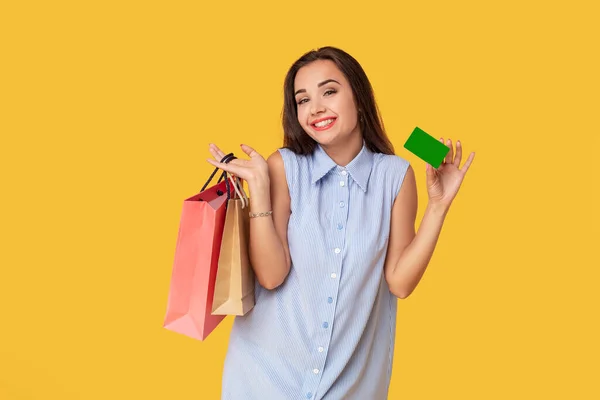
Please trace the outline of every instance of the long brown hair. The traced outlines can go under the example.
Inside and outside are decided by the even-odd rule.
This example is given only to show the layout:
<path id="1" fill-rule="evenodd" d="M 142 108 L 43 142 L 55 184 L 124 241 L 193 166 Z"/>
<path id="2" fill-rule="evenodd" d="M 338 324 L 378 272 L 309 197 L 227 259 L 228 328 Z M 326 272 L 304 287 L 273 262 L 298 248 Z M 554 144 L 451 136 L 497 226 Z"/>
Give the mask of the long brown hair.
<path id="1" fill-rule="evenodd" d="M 318 143 L 306 133 L 298 121 L 297 112 L 297 106 L 294 94 L 294 83 L 296 75 L 299 69 L 317 60 L 328 60 L 333 61 L 349 82 L 354 96 L 359 115 L 358 119 L 366 147 L 374 153 L 395 154 L 393 145 L 387 136 L 379 110 L 375 100 L 374 92 L 366 73 L 356 59 L 346 52 L 336 47 L 326 46 L 305 53 L 291 66 L 284 80 L 284 103 L 282 113 L 282 120 L 284 135 L 284 146 L 297 154 L 310 154 Z"/>

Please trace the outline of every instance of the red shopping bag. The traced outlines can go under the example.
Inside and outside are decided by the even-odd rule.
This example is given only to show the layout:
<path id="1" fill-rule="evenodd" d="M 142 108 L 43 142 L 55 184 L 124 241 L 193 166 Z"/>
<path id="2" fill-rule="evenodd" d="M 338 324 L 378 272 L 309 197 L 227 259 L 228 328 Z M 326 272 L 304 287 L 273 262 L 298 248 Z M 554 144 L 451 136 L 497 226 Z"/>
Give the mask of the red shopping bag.
<path id="1" fill-rule="evenodd" d="M 223 315 L 211 315 L 212 304 L 220 250 L 225 220 L 227 204 L 233 190 L 225 172 L 222 173 L 216 185 L 206 189 L 219 168 L 216 168 L 200 192 L 184 201 L 180 220 L 166 312 L 163 328 L 203 341 L 218 325 L 226 317 Z M 221 162 L 228 162 L 235 158 L 230 152 Z"/>

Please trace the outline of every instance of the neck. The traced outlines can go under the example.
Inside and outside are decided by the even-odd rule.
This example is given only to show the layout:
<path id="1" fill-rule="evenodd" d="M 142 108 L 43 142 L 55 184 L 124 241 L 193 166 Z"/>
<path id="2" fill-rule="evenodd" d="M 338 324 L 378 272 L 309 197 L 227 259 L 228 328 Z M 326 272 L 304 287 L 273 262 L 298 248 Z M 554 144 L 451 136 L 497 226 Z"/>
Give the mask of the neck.
<path id="1" fill-rule="evenodd" d="M 348 140 L 340 144 L 322 146 L 323 149 L 334 162 L 338 165 L 344 167 L 350 163 L 360 152 L 363 146 L 363 138 L 361 134 L 356 134 L 351 136 Z"/>

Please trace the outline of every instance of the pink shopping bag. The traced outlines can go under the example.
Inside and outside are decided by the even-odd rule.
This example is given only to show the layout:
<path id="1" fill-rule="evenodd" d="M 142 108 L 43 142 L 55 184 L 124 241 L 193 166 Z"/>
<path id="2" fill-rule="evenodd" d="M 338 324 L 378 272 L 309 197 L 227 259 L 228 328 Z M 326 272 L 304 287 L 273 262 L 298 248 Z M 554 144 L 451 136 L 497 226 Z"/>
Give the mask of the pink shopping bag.
<path id="1" fill-rule="evenodd" d="M 224 171 L 217 184 L 207 189 L 206 188 L 218 170 L 216 169 L 198 194 L 184 200 L 177 238 L 166 312 L 163 328 L 200 340 L 205 340 L 226 316 L 222 315 L 212 315 L 213 297 L 220 250 L 225 220 L 227 204 L 233 189 Z M 236 157 L 229 153 L 221 162 L 228 162 Z"/>

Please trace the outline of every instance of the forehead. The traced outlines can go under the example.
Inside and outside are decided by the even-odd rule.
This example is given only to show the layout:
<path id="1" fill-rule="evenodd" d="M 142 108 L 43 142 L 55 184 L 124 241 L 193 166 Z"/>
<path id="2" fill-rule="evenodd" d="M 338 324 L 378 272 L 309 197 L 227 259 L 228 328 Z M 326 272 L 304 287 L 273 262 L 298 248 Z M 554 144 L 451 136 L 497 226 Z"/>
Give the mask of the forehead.
<path id="1" fill-rule="evenodd" d="M 294 91 L 301 89 L 305 89 L 309 90 L 317 87 L 317 84 L 327 79 L 334 79 L 342 84 L 348 83 L 347 82 L 344 75 L 338 68 L 333 61 L 327 60 L 317 60 L 303 67 L 297 72 L 294 83 Z"/>

